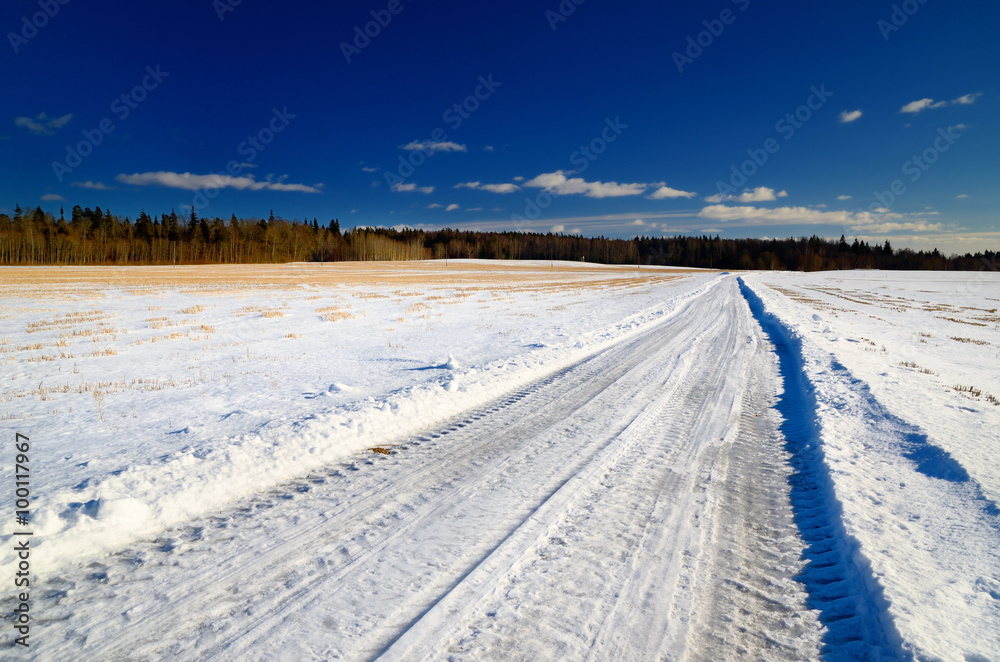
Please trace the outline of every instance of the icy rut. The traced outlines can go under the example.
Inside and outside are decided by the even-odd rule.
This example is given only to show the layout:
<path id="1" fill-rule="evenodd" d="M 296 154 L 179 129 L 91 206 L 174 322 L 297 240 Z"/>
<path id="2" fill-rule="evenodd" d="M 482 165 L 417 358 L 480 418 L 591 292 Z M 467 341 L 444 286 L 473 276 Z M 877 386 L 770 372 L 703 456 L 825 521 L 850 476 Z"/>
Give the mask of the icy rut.
<path id="1" fill-rule="evenodd" d="M 740 278 L 740 288 L 756 318 L 773 342 L 784 384 L 777 408 L 783 417 L 782 428 L 794 473 L 791 477 L 791 499 L 799 532 L 806 545 L 803 555 L 809 562 L 799 576 L 809 592 L 809 605 L 820 611 L 820 618 L 826 627 L 823 651 L 827 659 L 895 659 L 906 657 L 899 648 L 900 636 L 886 610 L 886 603 L 881 586 L 867 566 L 857 538 L 847 532 L 842 521 L 842 510 L 823 451 L 816 417 L 817 403 L 808 381 L 803 375 L 800 343 L 791 338 L 777 320 L 767 313 L 759 298 Z"/>
<path id="2" fill-rule="evenodd" d="M 235 511 L 220 513 L 49 580 L 37 612 L 45 617 L 33 655 L 40 659 L 558 659 L 815 659 L 824 630 L 800 582 L 802 548 L 789 496 L 790 465 L 774 404 L 780 379 L 772 348 L 754 321 L 734 279 L 727 278 L 681 308 L 671 319 L 453 423 L 391 447 L 389 455 L 374 452 L 260 495 Z"/>

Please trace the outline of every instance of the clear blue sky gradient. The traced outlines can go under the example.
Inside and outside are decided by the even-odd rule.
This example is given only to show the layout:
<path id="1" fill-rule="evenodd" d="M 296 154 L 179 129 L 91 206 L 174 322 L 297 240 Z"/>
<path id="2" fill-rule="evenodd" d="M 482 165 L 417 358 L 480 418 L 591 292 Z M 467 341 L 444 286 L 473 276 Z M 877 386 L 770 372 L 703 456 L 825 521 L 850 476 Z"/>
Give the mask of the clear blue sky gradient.
<path id="1" fill-rule="evenodd" d="M 381 0 L 330 3 L 262 0 L 203 0 L 168 3 L 7 0 L 0 11 L 5 100 L 0 126 L 0 208 L 98 206 L 124 216 L 195 208 L 201 216 L 281 217 L 343 224 L 569 232 L 620 237 L 715 233 L 725 237 L 852 236 L 951 253 L 1000 248 L 1000 99 L 996 93 L 1000 71 L 1000 4 L 963 1 L 809 3 L 753 0 L 666 3 L 581 0 L 490 3 Z"/>

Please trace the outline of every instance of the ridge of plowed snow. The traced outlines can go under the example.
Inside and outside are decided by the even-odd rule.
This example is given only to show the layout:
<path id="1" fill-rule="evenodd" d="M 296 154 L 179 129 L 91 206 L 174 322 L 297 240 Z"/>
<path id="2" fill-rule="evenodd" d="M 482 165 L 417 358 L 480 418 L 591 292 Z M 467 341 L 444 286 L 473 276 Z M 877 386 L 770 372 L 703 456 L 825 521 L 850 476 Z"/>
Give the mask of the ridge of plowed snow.
<path id="1" fill-rule="evenodd" d="M 814 410 L 825 475 L 829 476 L 846 536 L 858 544 L 851 557 L 863 576 L 894 648 L 904 658 L 962 660 L 996 658 L 1000 636 L 1000 604 L 992 590 L 1000 564 L 1000 517 L 989 481 L 994 469 L 964 450 L 963 443 L 970 437 L 996 446 L 999 419 L 993 407 L 984 407 L 976 418 L 966 415 L 964 427 L 950 430 L 947 437 L 936 436 L 912 421 L 923 418 L 912 402 L 937 400 L 936 411 L 947 411 L 943 404 L 956 396 L 944 390 L 924 390 L 916 382 L 902 389 L 875 366 L 888 364 L 890 359 L 878 360 L 878 354 L 907 351 L 886 338 L 880 352 L 878 343 L 863 337 L 876 356 L 869 358 L 831 328 L 853 311 L 835 310 L 833 320 L 812 311 L 825 302 L 811 298 L 831 287 L 824 283 L 811 284 L 808 295 L 779 294 L 761 282 L 774 283 L 773 277 L 746 277 L 745 293 L 773 318 L 773 327 L 792 347 L 805 383 L 810 384 L 808 410 Z M 847 362 L 880 380 L 878 392 L 846 366 Z M 895 302 L 872 298 L 881 316 Z M 882 337 L 893 330 L 894 321 L 879 322 Z M 981 426 L 992 427 L 993 434 L 982 437 Z M 990 455 L 980 448 L 980 458 Z"/>

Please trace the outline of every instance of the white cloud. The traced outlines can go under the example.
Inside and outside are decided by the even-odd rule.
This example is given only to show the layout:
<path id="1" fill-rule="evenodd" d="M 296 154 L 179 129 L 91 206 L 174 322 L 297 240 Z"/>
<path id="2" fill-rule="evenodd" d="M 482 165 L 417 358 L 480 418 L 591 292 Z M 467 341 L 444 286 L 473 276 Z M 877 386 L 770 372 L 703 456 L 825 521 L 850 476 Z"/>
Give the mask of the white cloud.
<path id="1" fill-rule="evenodd" d="M 852 230 L 867 232 L 884 233 L 907 230 L 908 231 L 925 232 L 940 231 L 944 230 L 941 223 L 928 223 L 920 221 L 921 222 L 890 222 L 853 225 Z"/>
<path id="2" fill-rule="evenodd" d="M 513 180 L 517 182 L 521 182 L 524 181 L 525 178 L 522 176 L 517 176 L 513 177 Z"/>
<path id="3" fill-rule="evenodd" d="M 561 233 L 565 231 L 565 226 L 560 224 L 561 225 L 555 225 L 550 228 L 550 232 L 555 233 Z"/>
<path id="4" fill-rule="evenodd" d="M 467 146 L 449 141 L 442 142 L 422 141 L 414 141 L 400 147 L 400 149 L 411 151 L 423 151 L 431 153 L 442 152 L 467 152 Z"/>
<path id="5" fill-rule="evenodd" d="M 574 228 L 569 231 L 569 234 L 574 234 L 578 235 L 582 234 L 582 230 L 579 228 Z"/>
<path id="6" fill-rule="evenodd" d="M 732 201 L 745 203 L 773 201 L 781 197 L 787 197 L 787 192 L 783 190 L 777 193 L 771 188 L 761 186 L 751 190 L 747 189 L 741 194 L 737 196 L 718 194 L 704 198 L 706 201 L 712 203 L 719 203 L 725 201 Z"/>
<path id="7" fill-rule="evenodd" d="M 562 195 L 575 194 L 583 194 L 587 197 L 596 198 L 618 197 L 640 195 L 648 188 L 648 184 L 633 183 L 629 184 L 622 184 L 615 182 L 588 182 L 581 178 L 567 178 L 562 169 L 552 173 L 544 173 L 524 183 L 525 187 L 541 188 L 548 192 Z"/>
<path id="8" fill-rule="evenodd" d="M 745 220 L 751 225 L 824 224 L 855 225 L 872 221 L 876 218 L 866 212 L 853 213 L 845 211 L 825 211 L 801 207 L 790 207 L 766 208 L 747 206 L 712 205 L 702 209 L 698 214 L 699 217 L 722 221 Z"/>
<path id="9" fill-rule="evenodd" d="M 54 135 L 54 129 L 60 129 L 71 121 L 74 115 L 71 113 L 58 118 L 49 118 L 44 111 L 35 117 L 17 117 L 14 122 L 16 126 L 27 129 L 31 133 L 35 135 Z"/>
<path id="10" fill-rule="evenodd" d="M 639 226 L 643 226 L 647 224 L 641 219 L 636 219 L 630 223 L 630 225 Z"/>
<path id="11" fill-rule="evenodd" d="M 983 93 L 971 93 L 959 97 L 950 101 L 942 101 L 936 102 L 932 99 L 926 98 L 911 102 L 903 106 L 899 111 L 903 113 L 917 113 L 925 109 L 934 109 L 946 106 L 950 104 L 955 105 L 968 105 L 973 104 L 978 97 Z"/>
<path id="12" fill-rule="evenodd" d="M 468 208 L 464 211 L 472 212 L 479 211 L 483 211 L 483 208 L 481 207 L 476 207 L 472 208 Z"/>
<path id="13" fill-rule="evenodd" d="M 848 227 L 852 233 L 864 231 L 884 233 L 905 230 L 920 232 L 942 231 L 942 223 L 930 223 L 913 217 L 925 214 L 910 214 L 908 218 L 898 213 L 893 213 L 881 207 L 873 212 L 826 211 L 804 207 L 781 207 L 770 209 L 762 207 L 713 205 L 702 209 L 699 213 L 698 217 L 722 221 L 744 221 L 746 225 L 836 225 Z"/>
<path id="14" fill-rule="evenodd" d="M 434 188 L 433 186 L 419 187 L 414 183 L 407 183 L 397 182 L 392 185 L 392 190 L 395 192 L 419 192 L 429 194 L 433 192 Z"/>
<path id="15" fill-rule="evenodd" d="M 433 203 L 429 205 L 428 205 L 427 209 L 432 209 L 441 208 L 444 206 L 442 205 L 437 203 Z"/>
<path id="16" fill-rule="evenodd" d="M 671 188 L 663 183 L 656 185 L 659 186 L 652 194 L 646 197 L 652 200 L 656 200 L 672 198 L 689 198 L 693 197 L 697 194 L 693 192 L 688 192 Z"/>
<path id="17" fill-rule="evenodd" d="M 955 125 L 947 127 L 947 130 L 952 131 L 965 131 L 968 127 L 967 125 L 960 123 Z"/>
<path id="18" fill-rule="evenodd" d="M 377 167 L 372 167 L 364 166 L 360 169 L 364 172 L 369 173 L 373 173 L 377 172 L 381 169 Z"/>
<path id="19" fill-rule="evenodd" d="M 965 105 L 969 105 L 975 102 L 978 97 L 982 95 L 982 93 L 965 94 L 951 101 L 952 104 Z"/>
<path id="20" fill-rule="evenodd" d="M 482 190 L 495 193 L 511 193 L 520 190 L 519 186 L 510 183 L 492 184 L 483 184 L 479 181 L 456 184 L 454 188 L 467 188 L 477 190 Z"/>
<path id="21" fill-rule="evenodd" d="M 960 194 L 955 197 L 958 199 L 963 199 L 971 197 L 967 194 Z"/>
<path id="22" fill-rule="evenodd" d="M 322 185 L 290 184 L 284 182 L 285 176 L 276 181 L 269 179 L 258 181 L 251 175 L 236 177 L 218 174 L 199 175 L 186 172 L 180 173 L 165 171 L 128 174 L 119 174 L 115 180 L 125 184 L 140 186 L 155 185 L 192 191 L 231 188 L 239 190 L 269 190 L 274 191 L 320 193 Z"/>
<path id="23" fill-rule="evenodd" d="M 862 115 L 862 110 L 854 110 L 852 111 L 843 111 L 839 114 L 838 119 L 839 123 L 848 123 L 858 120 Z"/>
<path id="24" fill-rule="evenodd" d="M 938 108 L 947 105 L 946 101 L 936 102 L 930 98 L 923 98 L 925 99 L 916 100 L 904 105 L 899 112 L 904 113 L 917 113 L 928 108 Z"/>
<path id="25" fill-rule="evenodd" d="M 490 145 L 483 146 L 483 150 L 490 153 L 494 152 L 495 150 L 494 146 Z"/>
<path id="26" fill-rule="evenodd" d="M 840 195 L 835 199 L 840 200 L 848 200 L 852 199 L 852 196 L 848 195 Z"/>
<path id="27" fill-rule="evenodd" d="M 447 211 L 452 211 L 459 210 L 460 208 L 458 204 L 450 204 L 444 209 Z"/>
<path id="28" fill-rule="evenodd" d="M 39 198 L 43 201 L 63 201 L 66 199 L 62 196 L 57 194 L 46 194 Z"/>
<path id="29" fill-rule="evenodd" d="M 89 180 L 82 182 L 71 182 L 70 186 L 87 189 L 106 191 L 107 190 L 116 190 L 117 187 L 107 185 L 102 182 L 94 182 Z"/>

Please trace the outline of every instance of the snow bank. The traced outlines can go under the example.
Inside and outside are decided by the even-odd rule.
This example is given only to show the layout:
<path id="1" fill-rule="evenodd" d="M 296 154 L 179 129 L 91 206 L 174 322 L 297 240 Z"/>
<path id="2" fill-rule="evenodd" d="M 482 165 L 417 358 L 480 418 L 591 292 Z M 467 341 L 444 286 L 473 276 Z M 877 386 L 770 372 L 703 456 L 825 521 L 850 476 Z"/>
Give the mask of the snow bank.
<path id="1" fill-rule="evenodd" d="M 1000 604 L 988 588 L 1000 565 L 996 542 L 1000 524 L 995 498 L 995 453 L 1000 422 L 996 407 L 970 398 L 935 380 L 935 373 L 948 373 L 988 385 L 991 379 L 967 367 L 971 355 L 987 346 L 961 341 L 950 342 L 939 352 L 917 349 L 972 326 L 980 342 L 994 342 L 1000 335 L 975 318 L 990 315 L 989 294 L 1000 294 L 1000 279 L 995 279 L 992 291 L 961 298 L 956 291 L 940 288 L 941 274 L 906 274 L 907 285 L 891 281 L 900 275 L 855 274 L 759 275 L 745 277 L 747 297 L 778 336 L 800 356 L 804 383 L 812 384 L 812 397 L 802 400 L 803 415 L 815 417 L 826 472 L 832 483 L 831 507 L 841 506 L 840 521 L 847 539 L 858 542 L 853 558 L 882 617 L 890 643 L 899 641 L 899 657 L 923 659 L 997 659 L 1000 655 Z M 967 451 L 966 442 L 971 439 L 979 444 L 978 454 Z M 878 293 L 879 284 L 893 284 L 893 294 Z M 915 372 L 909 380 L 898 379 L 902 370 Z M 914 366 L 935 366 L 919 373 Z M 931 419 L 950 421 L 945 428 Z"/>
<path id="2" fill-rule="evenodd" d="M 792 455 L 791 463 L 796 472 L 792 479 L 791 498 L 801 536 L 808 546 L 803 554 L 809 563 L 799 578 L 811 593 L 810 605 L 820 611 L 820 618 L 828 630 L 825 643 L 836 645 L 838 654 L 874 659 L 896 659 L 902 654 L 902 639 L 888 612 L 889 605 L 857 538 L 845 528 L 842 505 L 825 455 L 815 387 L 807 375 L 801 336 L 768 310 L 759 296 L 740 278 L 740 289 L 754 316 L 775 345 L 778 354 L 784 392 L 777 407 L 785 421 L 782 428 Z"/>

